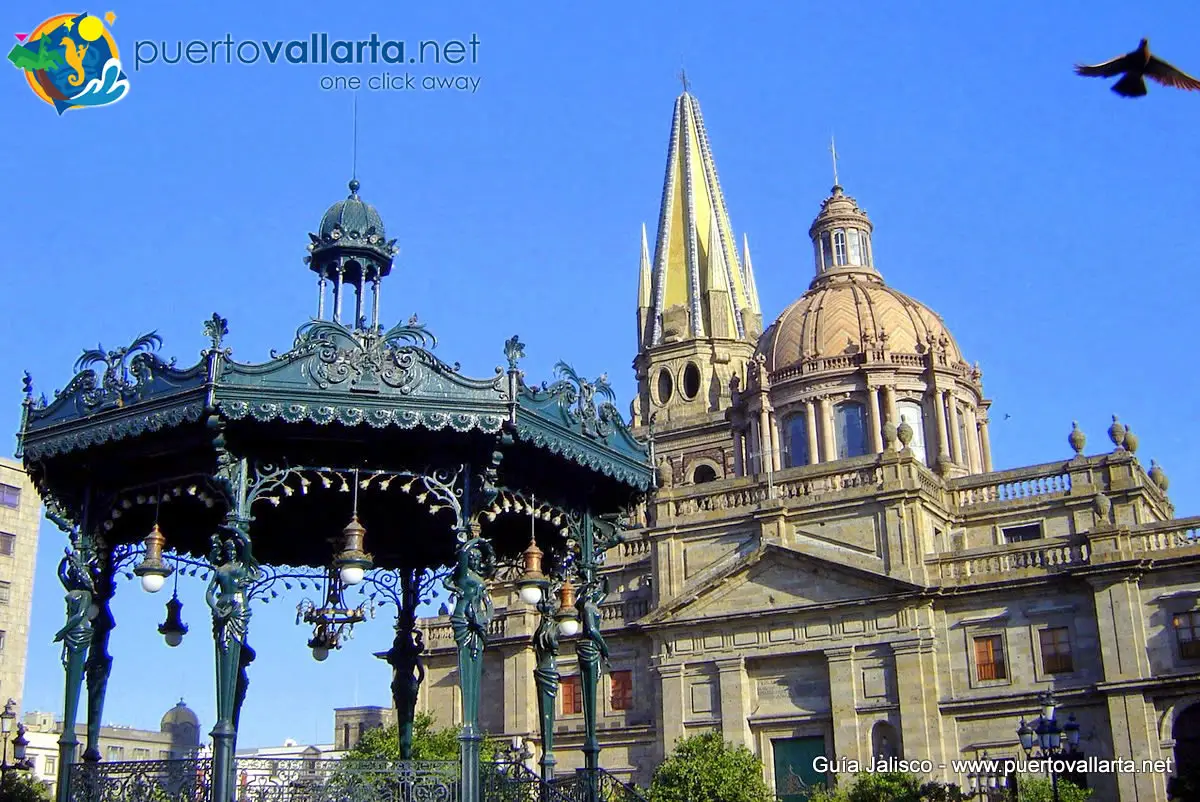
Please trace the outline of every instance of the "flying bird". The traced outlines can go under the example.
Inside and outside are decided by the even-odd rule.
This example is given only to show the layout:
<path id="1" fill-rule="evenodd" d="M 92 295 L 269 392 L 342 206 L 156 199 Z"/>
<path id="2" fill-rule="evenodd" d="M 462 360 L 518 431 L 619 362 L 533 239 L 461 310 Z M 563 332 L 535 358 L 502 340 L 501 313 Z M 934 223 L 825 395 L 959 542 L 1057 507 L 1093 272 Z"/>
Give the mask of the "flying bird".
<path id="1" fill-rule="evenodd" d="M 1200 90 L 1200 81 L 1151 54 L 1147 39 L 1142 39 L 1136 50 L 1097 65 L 1075 65 L 1076 74 L 1089 77 L 1103 77 L 1124 76 L 1110 88 L 1123 97 L 1139 97 L 1148 94 L 1144 77 L 1148 77 L 1165 86 L 1188 90 Z"/>

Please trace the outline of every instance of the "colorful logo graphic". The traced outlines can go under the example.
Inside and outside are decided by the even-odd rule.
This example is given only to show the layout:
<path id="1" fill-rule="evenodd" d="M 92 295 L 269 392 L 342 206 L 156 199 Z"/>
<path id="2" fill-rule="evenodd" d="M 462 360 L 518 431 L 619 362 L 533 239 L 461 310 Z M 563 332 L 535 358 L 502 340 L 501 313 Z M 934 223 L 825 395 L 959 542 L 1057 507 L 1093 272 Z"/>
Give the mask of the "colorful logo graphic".
<path id="1" fill-rule="evenodd" d="M 55 108 L 59 115 L 70 109 L 105 106 L 117 102 L 129 92 L 129 82 L 121 67 L 117 45 L 106 27 L 115 23 L 116 15 L 109 11 L 103 19 L 86 13 L 58 15 L 43 22 L 28 34 L 15 34 L 18 41 L 8 55 L 8 60 L 24 72 L 29 86 L 38 97 Z"/>

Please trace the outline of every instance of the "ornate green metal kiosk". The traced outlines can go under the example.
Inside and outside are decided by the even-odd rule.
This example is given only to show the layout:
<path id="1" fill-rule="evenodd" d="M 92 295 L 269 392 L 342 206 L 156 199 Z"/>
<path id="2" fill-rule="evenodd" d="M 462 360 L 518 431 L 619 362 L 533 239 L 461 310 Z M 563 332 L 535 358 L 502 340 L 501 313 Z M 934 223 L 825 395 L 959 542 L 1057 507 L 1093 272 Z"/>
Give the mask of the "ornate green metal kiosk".
<path id="1" fill-rule="evenodd" d="M 259 364 L 234 360 L 225 320 L 215 314 L 203 324 L 208 343 L 196 365 L 182 368 L 159 357 L 160 338 L 145 334 L 125 348 L 84 351 L 71 382 L 51 399 L 36 395 L 27 373 L 20 452 L 53 521 L 70 537 L 59 572 L 66 594 L 66 622 L 59 634 L 66 676 L 58 800 L 390 799 L 477 800 L 491 798 L 562 798 L 564 793 L 517 767 L 480 766 L 479 680 L 493 608 L 488 589 L 503 566 L 519 569 L 522 596 L 542 609 L 536 680 L 542 699 L 543 770 L 553 771 L 553 700 L 559 680 L 554 665 L 558 637 L 578 634 L 587 721 L 584 777 L 569 796 L 597 799 L 600 778 L 595 722 L 596 681 L 606 653 L 597 608 L 607 591 L 596 571 L 606 549 L 620 542 L 623 517 L 654 485 L 650 446 L 633 438 L 604 379 L 585 381 L 560 362 L 555 382 L 531 387 L 519 367 L 524 348 L 515 336 L 503 346 L 507 365 L 486 379 L 470 378 L 434 355 L 435 339 L 416 319 L 385 329 L 379 322 L 380 290 L 397 250 L 375 209 L 361 200 L 354 180 L 349 197 L 329 208 L 308 247 L 319 295 L 317 317 L 300 327 L 290 348 Z M 436 581 L 451 591 L 462 691 L 461 766 L 427 766 L 404 761 L 348 783 L 339 773 L 256 772 L 235 758 L 238 724 L 254 659 L 252 611 L 298 584 L 320 591 L 319 600 L 300 603 L 315 659 L 324 660 L 374 603 L 392 603 L 396 610 L 396 638 L 386 657 L 393 668 L 392 696 L 401 722 L 402 757 L 410 757 L 411 724 L 423 674 L 417 609 Z M 108 649 L 118 580 L 137 575 L 145 591 L 160 592 L 173 572 L 205 578 L 214 639 L 217 712 L 210 759 L 113 763 L 101 762 L 100 731 L 106 684 L 115 663 Z M 172 597 L 161 633 L 175 646 L 187 631 L 178 597 Z M 85 689 L 87 730 L 82 760 L 77 759 L 76 722 Z M 365 596 L 357 606 L 344 598 L 355 585 Z"/>

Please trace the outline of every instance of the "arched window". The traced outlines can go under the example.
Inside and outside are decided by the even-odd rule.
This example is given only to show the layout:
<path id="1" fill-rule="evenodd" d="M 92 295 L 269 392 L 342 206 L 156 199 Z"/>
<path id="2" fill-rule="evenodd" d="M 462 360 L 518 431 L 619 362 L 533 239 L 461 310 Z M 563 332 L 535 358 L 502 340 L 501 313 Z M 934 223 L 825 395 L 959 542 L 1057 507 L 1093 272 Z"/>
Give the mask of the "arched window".
<path id="1" fill-rule="evenodd" d="M 926 448 L 924 414 L 923 406 L 917 401 L 905 400 L 896 404 L 898 414 L 901 422 L 907 422 L 913 431 L 913 437 L 909 447 L 917 458 L 924 464 L 928 465 Z"/>
<path id="2" fill-rule="evenodd" d="M 865 231 L 860 231 L 860 242 L 862 257 L 862 264 L 865 266 L 871 266 L 872 262 L 870 250 L 869 234 Z"/>
<path id="3" fill-rule="evenodd" d="M 810 455 L 808 445 L 807 422 L 804 413 L 796 413 L 787 417 L 784 424 L 783 438 L 785 444 L 784 459 L 785 467 L 796 467 L 810 464 Z"/>
<path id="4" fill-rule="evenodd" d="M 838 229 L 833 232 L 834 254 L 835 264 L 841 266 L 846 264 L 846 241 L 845 230 Z"/>
<path id="5" fill-rule="evenodd" d="M 822 263 L 823 267 L 827 269 L 833 267 L 833 251 L 831 243 L 830 233 L 826 232 L 821 235 L 821 241 Z"/>
<path id="6" fill-rule="evenodd" d="M 861 255 L 859 231 L 856 229 L 848 229 L 849 255 L 849 264 L 857 266 L 863 264 Z"/>
<path id="7" fill-rule="evenodd" d="M 693 484 L 700 484 L 714 481 L 718 478 L 716 470 L 711 466 L 707 464 L 700 464 L 693 470 Z"/>
<path id="8" fill-rule="evenodd" d="M 842 459 L 864 455 L 868 452 L 867 441 L 866 416 L 863 404 L 856 402 L 845 402 L 837 406 L 835 410 L 835 429 L 837 452 L 838 459 Z"/>

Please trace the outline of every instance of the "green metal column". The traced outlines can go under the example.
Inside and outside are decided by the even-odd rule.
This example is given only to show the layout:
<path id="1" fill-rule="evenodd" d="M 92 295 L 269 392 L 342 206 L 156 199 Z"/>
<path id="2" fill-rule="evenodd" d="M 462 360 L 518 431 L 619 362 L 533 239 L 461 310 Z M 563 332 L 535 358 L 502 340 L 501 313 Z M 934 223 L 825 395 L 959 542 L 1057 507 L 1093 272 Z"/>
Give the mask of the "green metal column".
<path id="1" fill-rule="evenodd" d="M 393 671 L 392 696 L 397 715 L 400 760 L 412 760 L 412 747 L 413 725 L 420 686 L 424 680 L 425 673 L 421 658 L 424 646 L 422 633 L 416 627 L 416 612 L 420 596 L 421 572 L 417 569 L 401 569 L 400 574 L 401 590 L 395 628 L 395 636 L 391 649 L 384 655 Z"/>
<path id="2" fill-rule="evenodd" d="M 230 513 L 218 535 L 213 536 L 213 550 L 209 557 L 214 569 L 205 598 L 212 611 L 216 661 L 217 721 L 211 734 L 214 740 L 212 771 L 213 802 L 232 802 L 236 790 L 235 773 L 235 747 L 239 681 L 253 653 L 243 654 L 249 648 L 246 643 L 251 612 L 248 604 L 247 589 L 258 576 L 258 567 L 251 553 L 251 545 L 246 529 L 247 522 Z"/>
<path id="3" fill-rule="evenodd" d="M 534 635 L 533 644 L 537 663 L 533 674 L 538 695 L 539 726 L 542 744 L 541 775 L 544 782 L 549 783 L 554 779 L 556 760 L 554 753 L 554 739 L 555 705 L 560 679 L 557 669 L 557 657 L 559 649 L 558 634 L 558 625 L 555 619 L 555 597 L 560 583 L 549 583 L 543 590 L 542 597 L 537 606 L 541 615 L 538 627 Z"/>
<path id="4" fill-rule="evenodd" d="M 84 665 L 92 634 L 92 627 L 89 615 L 93 608 L 92 602 L 94 586 L 89 567 L 77 544 L 60 562 L 58 572 L 60 581 L 66 590 L 66 622 L 53 639 L 64 644 L 62 659 L 66 674 L 63 725 L 59 741 L 59 758 L 56 798 L 58 802 L 66 802 L 69 798 L 71 769 L 76 761 L 78 741 L 76 734 L 76 725 L 84 672 Z"/>
<path id="5" fill-rule="evenodd" d="M 607 579 L 599 575 L 599 549 L 605 546 L 596 543 L 594 527 L 596 523 L 590 511 L 585 511 L 579 537 L 580 558 L 579 569 L 582 581 L 581 592 L 576 602 L 581 624 L 580 638 L 576 648 L 580 669 L 585 725 L 585 736 L 582 749 L 584 758 L 585 802 L 598 802 L 598 776 L 600 748 L 597 735 L 597 695 L 602 660 L 608 663 L 608 649 L 600 631 L 600 604 L 608 593 Z"/>
<path id="6" fill-rule="evenodd" d="M 108 679 L 111 673 L 113 659 L 108 650 L 110 634 L 116 623 L 111 611 L 111 601 L 115 593 L 114 568 L 112 560 L 112 550 L 110 546 L 97 547 L 94 557 L 96 567 L 94 585 L 92 629 L 88 654 L 84 669 L 87 689 L 87 724 L 86 747 L 82 760 L 93 763 L 99 762 L 101 758 L 99 741 Z"/>
<path id="7" fill-rule="evenodd" d="M 456 599 L 451 622 L 457 646 L 463 714 L 463 727 L 460 739 L 462 790 L 461 802 L 481 802 L 480 773 L 480 746 L 483 736 L 479 726 L 479 708 L 483 655 L 488 629 L 494 615 L 494 607 L 487 590 L 486 581 L 494 571 L 495 563 L 494 553 L 489 541 L 476 536 L 458 546 L 455 572 L 443 582 Z"/>

